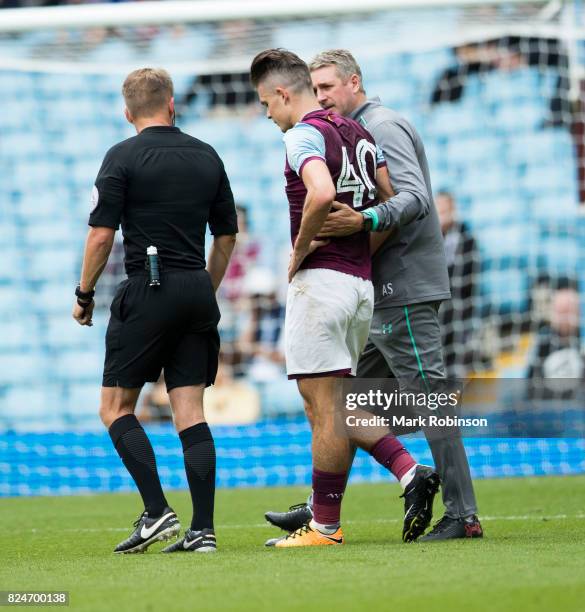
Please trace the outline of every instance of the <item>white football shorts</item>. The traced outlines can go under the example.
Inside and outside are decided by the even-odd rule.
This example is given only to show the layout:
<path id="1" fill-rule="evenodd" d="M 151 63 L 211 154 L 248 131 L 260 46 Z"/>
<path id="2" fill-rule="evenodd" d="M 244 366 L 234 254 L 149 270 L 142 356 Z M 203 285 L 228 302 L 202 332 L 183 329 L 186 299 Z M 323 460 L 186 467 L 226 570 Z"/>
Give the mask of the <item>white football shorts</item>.
<path id="1" fill-rule="evenodd" d="M 285 321 L 285 350 L 287 374 L 291 378 L 301 378 L 313 375 L 355 375 L 358 359 L 366 344 L 373 312 L 374 292 L 371 281 L 329 269 L 305 269 L 297 272 L 288 288 Z"/>

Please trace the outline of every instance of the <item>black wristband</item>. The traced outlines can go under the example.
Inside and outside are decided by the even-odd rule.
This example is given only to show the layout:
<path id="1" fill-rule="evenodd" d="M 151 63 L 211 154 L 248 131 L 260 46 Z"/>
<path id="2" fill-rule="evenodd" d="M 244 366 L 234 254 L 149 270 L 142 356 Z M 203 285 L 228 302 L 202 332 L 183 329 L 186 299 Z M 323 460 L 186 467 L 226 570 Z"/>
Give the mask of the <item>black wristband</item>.
<path id="1" fill-rule="evenodd" d="M 372 230 L 373 221 L 371 217 L 362 213 L 363 220 L 362 223 L 362 230 L 364 231 L 371 232 Z"/>
<path id="2" fill-rule="evenodd" d="M 78 304 L 80 299 L 84 302 L 91 302 L 95 294 L 95 290 L 91 290 L 87 292 L 82 292 L 80 288 L 80 285 L 78 285 L 75 290 L 75 295 L 76 295 L 78 299 Z"/>

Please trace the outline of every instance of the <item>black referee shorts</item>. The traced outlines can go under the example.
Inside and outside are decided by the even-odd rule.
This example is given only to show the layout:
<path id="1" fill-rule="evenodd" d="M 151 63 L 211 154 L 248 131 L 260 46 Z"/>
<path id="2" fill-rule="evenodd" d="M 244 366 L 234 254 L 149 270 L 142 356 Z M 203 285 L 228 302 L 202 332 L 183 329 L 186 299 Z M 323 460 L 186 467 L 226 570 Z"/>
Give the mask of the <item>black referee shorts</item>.
<path id="1" fill-rule="evenodd" d="M 120 284 L 110 308 L 111 316 L 106 335 L 106 353 L 102 386 L 132 388 L 141 387 L 144 383 L 157 381 L 163 368 L 168 391 L 176 387 L 204 384 L 208 386 L 214 382 L 217 371 L 220 342 L 217 327 L 220 315 L 210 278 L 206 270 L 166 270 L 161 273 L 161 287 L 150 287 L 147 273 L 132 275 Z"/>

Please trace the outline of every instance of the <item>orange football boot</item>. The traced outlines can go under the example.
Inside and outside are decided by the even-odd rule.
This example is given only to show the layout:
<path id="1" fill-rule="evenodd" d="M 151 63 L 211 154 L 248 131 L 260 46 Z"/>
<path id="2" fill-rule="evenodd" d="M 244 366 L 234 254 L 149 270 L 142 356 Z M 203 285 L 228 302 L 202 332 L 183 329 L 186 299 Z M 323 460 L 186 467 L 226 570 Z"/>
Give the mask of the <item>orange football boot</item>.
<path id="1" fill-rule="evenodd" d="M 306 524 L 294 532 L 275 541 L 273 546 L 278 547 L 292 547 L 315 546 L 339 545 L 344 543 L 343 531 L 339 528 L 332 534 L 324 534 L 316 529 L 313 529 L 310 524 Z"/>

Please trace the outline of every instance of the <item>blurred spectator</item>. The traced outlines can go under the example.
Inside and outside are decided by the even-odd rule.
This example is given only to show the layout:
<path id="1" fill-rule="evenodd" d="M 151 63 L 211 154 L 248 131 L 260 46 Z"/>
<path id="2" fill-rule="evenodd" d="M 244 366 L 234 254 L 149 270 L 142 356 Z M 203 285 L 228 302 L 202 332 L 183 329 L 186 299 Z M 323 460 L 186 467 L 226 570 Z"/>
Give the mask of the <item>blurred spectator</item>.
<path id="1" fill-rule="evenodd" d="M 284 357 L 281 348 L 281 335 L 284 317 L 284 308 L 277 298 L 277 284 L 276 279 L 270 270 L 262 268 L 255 268 L 247 275 L 244 289 L 249 298 L 249 309 L 250 319 L 246 330 L 239 341 L 248 376 L 258 382 L 266 382 L 282 376 L 284 364 Z"/>
<path id="2" fill-rule="evenodd" d="M 231 370 L 220 358 L 218 370 L 214 385 L 207 388 L 204 395 L 204 408 L 206 421 L 210 424 L 235 425 L 255 422 L 260 417 L 260 398 L 255 388 L 242 380 L 234 380 Z M 169 397 L 167 393 L 163 374 L 158 381 L 154 383 L 148 391 L 144 393 L 142 403 L 137 415 L 142 422 L 172 422 L 172 414 Z"/>
<path id="3" fill-rule="evenodd" d="M 534 350 L 529 361 L 528 376 L 530 380 L 529 397 L 533 399 L 571 399 L 575 397 L 578 389 L 582 388 L 585 371 L 585 362 L 581 347 L 579 323 L 580 302 L 578 293 L 573 287 L 560 288 L 553 294 L 550 306 L 550 322 L 541 326 L 537 334 Z"/>
<path id="4" fill-rule="evenodd" d="M 231 301 L 239 299 L 242 295 L 242 290 L 243 284 L 246 274 L 254 265 L 258 257 L 260 250 L 260 243 L 249 235 L 248 214 L 246 207 L 240 204 L 236 204 L 238 228 L 238 239 L 223 281 L 220 287 L 220 296 Z"/>
<path id="5" fill-rule="evenodd" d="M 136 416 L 143 422 L 172 422 L 172 412 L 169 397 L 167 392 L 163 374 L 161 374 L 158 381 L 145 390 L 142 396 L 142 402 Z"/>
<path id="6" fill-rule="evenodd" d="M 468 374 L 475 359 L 474 341 L 475 295 L 479 272 L 479 253 L 475 239 L 465 224 L 456 220 L 456 208 L 453 195 L 445 190 L 437 194 L 435 201 L 443 235 L 452 297 L 450 301 L 443 302 L 439 313 L 443 338 L 444 355 L 446 371 L 449 378 L 463 378 Z"/>
<path id="7" fill-rule="evenodd" d="M 456 61 L 455 65 L 448 68 L 439 76 L 431 97 L 431 104 L 459 101 L 463 96 L 468 75 L 480 74 L 496 70 L 504 70 L 509 71 L 526 66 L 535 66 L 541 69 L 548 68 L 558 68 L 558 75 L 555 90 L 550 102 L 551 116 L 546 125 L 569 125 L 571 121 L 571 112 L 568 91 L 570 86 L 568 72 L 568 57 L 561 41 L 555 39 L 530 37 L 509 36 L 465 45 L 453 49 Z"/>
<path id="8" fill-rule="evenodd" d="M 231 425 L 248 424 L 257 421 L 260 415 L 260 399 L 258 391 L 251 385 L 241 379 L 234 379 L 231 368 L 220 360 L 218 371 L 214 385 L 206 389 L 204 397 L 205 420 L 210 424 L 221 425 Z"/>
<path id="9" fill-rule="evenodd" d="M 260 243 L 249 235 L 248 231 L 247 210 L 243 205 L 236 205 L 238 221 L 238 239 L 222 284 L 218 292 L 218 298 L 222 315 L 219 326 L 222 343 L 222 353 L 226 364 L 234 368 L 234 373 L 238 375 L 243 374 L 243 357 L 239 341 L 250 315 L 250 302 L 244 291 L 244 285 L 246 276 L 256 263 L 260 250 Z"/>

